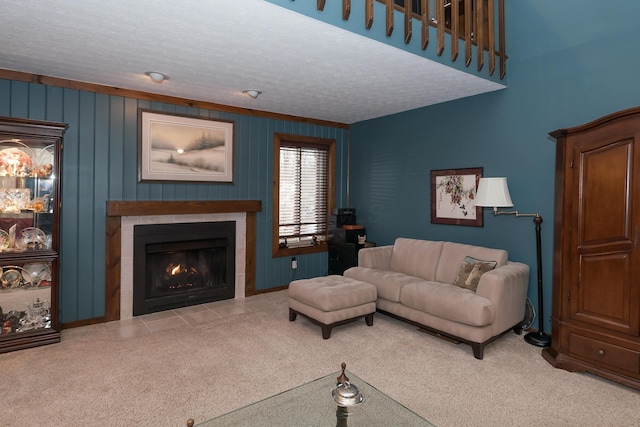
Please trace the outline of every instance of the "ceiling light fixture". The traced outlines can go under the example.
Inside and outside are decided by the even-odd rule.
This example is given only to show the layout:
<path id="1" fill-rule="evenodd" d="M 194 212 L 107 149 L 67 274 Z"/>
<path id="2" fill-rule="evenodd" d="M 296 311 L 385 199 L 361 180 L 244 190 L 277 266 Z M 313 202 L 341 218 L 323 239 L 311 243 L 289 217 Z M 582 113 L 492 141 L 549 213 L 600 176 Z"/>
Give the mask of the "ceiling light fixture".
<path id="1" fill-rule="evenodd" d="M 166 74 L 159 72 L 152 71 L 148 71 L 144 73 L 154 82 L 157 83 L 161 83 L 165 80 L 168 80 L 169 78 Z"/>
<path id="2" fill-rule="evenodd" d="M 253 89 L 251 90 L 244 90 L 243 93 L 255 99 L 263 92 L 261 91 Z"/>

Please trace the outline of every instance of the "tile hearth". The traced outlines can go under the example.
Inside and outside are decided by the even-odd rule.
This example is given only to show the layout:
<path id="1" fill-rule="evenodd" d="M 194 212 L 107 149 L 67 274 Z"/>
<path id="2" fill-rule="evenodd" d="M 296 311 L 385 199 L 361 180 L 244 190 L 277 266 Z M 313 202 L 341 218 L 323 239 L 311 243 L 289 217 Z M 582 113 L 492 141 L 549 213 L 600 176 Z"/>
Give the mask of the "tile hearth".
<path id="1" fill-rule="evenodd" d="M 274 310 L 280 310 L 285 316 L 287 304 L 287 290 L 264 293 L 242 299 L 236 299 L 220 301 L 143 315 L 114 321 L 102 324 L 113 340 L 119 340 L 139 337 L 172 329 L 194 327 L 204 324 L 208 324 L 226 318 L 252 312 Z"/>

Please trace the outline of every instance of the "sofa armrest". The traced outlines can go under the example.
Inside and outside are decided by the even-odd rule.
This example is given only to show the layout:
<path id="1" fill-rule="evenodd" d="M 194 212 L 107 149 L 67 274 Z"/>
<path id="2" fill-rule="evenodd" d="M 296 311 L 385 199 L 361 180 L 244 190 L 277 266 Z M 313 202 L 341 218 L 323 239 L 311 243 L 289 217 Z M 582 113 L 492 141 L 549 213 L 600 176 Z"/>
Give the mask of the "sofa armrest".
<path id="1" fill-rule="evenodd" d="M 490 300 L 494 303 L 496 316 L 494 324 L 494 334 L 498 334 L 512 327 L 520 322 L 524 319 L 527 293 L 529 282 L 529 266 L 522 263 L 509 261 L 507 264 L 485 273 L 481 277 L 476 292 L 477 295 L 482 296 Z"/>
<path id="2" fill-rule="evenodd" d="M 360 249 L 358 253 L 358 266 L 363 267 L 376 269 L 389 270 L 391 262 L 391 257 L 393 250 L 393 245 L 387 245 L 389 246 L 384 246 L 365 248 Z"/>

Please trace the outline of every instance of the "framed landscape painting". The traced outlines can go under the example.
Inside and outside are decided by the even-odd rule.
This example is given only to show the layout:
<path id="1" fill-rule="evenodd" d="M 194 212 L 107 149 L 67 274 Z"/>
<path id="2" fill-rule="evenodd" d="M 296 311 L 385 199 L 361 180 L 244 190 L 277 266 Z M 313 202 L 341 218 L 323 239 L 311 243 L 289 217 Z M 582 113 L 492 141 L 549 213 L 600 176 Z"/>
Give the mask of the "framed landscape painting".
<path id="1" fill-rule="evenodd" d="M 473 226 L 483 226 L 483 212 L 482 207 L 476 207 L 475 202 L 477 187 L 483 172 L 483 168 L 476 168 L 437 170 L 431 170 L 431 223 Z"/>
<path id="2" fill-rule="evenodd" d="M 139 109 L 139 181 L 179 181 L 202 182 L 233 182 L 234 123 L 230 121 L 175 114 L 171 114 L 148 110 Z"/>

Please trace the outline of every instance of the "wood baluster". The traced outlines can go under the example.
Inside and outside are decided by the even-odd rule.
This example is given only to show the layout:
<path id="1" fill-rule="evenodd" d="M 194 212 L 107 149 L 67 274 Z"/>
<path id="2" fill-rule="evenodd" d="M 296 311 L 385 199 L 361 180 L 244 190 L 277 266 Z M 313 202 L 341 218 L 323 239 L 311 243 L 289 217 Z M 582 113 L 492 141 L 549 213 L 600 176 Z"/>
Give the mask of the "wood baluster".
<path id="1" fill-rule="evenodd" d="M 367 29 L 371 29 L 373 22 L 373 1 L 375 0 L 365 0 L 365 28 Z"/>
<path id="2" fill-rule="evenodd" d="M 394 28 L 394 1 L 392 0 L 386 0 L 386 36 L 389 37 L 391 36 Z"/>
<path id="3" fill-rule="evenodd" d="M 506 74 L 506 63 L 505 30 L 504 2 L 504 0 L 498 0 L 499 14 L 499 45 L 500 67 L 500 79 L 503 79 Z"/>
<path id="4" fill-rule="evenodd" d="M 489 74 L 493 75 L 495 68 L 495 36 L 494 13 L 494 0 L 489 0 L 487 4 L 488 30 L 488 38 L 487 42 L 488 46 L 489 64 Z"/>
<path id="5" fill-rule="evenodd" d="M 459 0 L 452 0 L 451 7 L 451 57 L 452 61 L 456 60 L 458 55 L 459 33 Z"/>
<path id="6" fill-rule="evenodd" d="M 422 41 L 421 46 L 422 50 L 426 50 L 429 42 L 429 23 L 428 4 L 427 0 L 421 0 L 421 10 L 422 14 L 421 19 Z"/>
<path id="7" fill-rule="evenodd" d="M 409 43 L 412 37 L 412 15 L 411 0 L 404 0 L 404 40 L 405 44 Z"/>
<path id="8" fill-rule="evenodd" d="M 444 35 L 445 31 L 444 22 L 444 0 L 437 0 L 436 5 L 437 34 L 438 43 L 437 52 L 438 56 L 442 55 L 444 48 Z"/>
<path id="9" fill-rule="evenodd" d="M 476 31 L 474 32 L 477 50 L 477 70 L 480 71 L 484 64 L 484 0 L 476 0 Z"/>
<path id="10" fill-rule="evenodd" d="M 351 8 L 351 0 L 343 0 L 342 3 L 342 19 L 344 20 L 348 20 L 350 16 Z"/>
<path id="11" fill-rule="evenodd" d="M 465 66 L 469 66 L 471 62 L 472 58 L 472 44 L 471 35 L 473 30 L 472 27 L 472 9 L 471 0 L 465 0 Z"/>
<path id="12" fill-rule="evenodd" d="M 459 38 L 463 35 L 465 46 L 465 66 L 469 66 L 472 60 L 472 45 L 476 43 L 477 51 L 477 70 L 479 71 L 484 67 L 485 48 L 489 56 L 489 74 L 493 76 L 496 66 L 496 54 L 499 58 L 500 66 L 500 79 L 504 78 L 506 74 L 505 19 L 504 10 L 504 0 L 498 0 L 498 48 L 496 53 L 495 8 L 495 0 L 451 0 L 451 35 L 452 39 L 451 54 L 451 60 L 456 61 L 459 54 Z M 444 0 L 436 0 L 437 55 L 441 56 L 445 47 L 445 15 Z M 425 51 L 429 43 L 429 30 L 430 24 L 428 0 L 421 0 L 421 49 Z M 404 0 L 404 44 L 409 44 L 412 37 L 413 21 L 412 0 Z M 390 38 L 394 29 L 394 0 L 385 0 L 386 14 L 386 35 Z M 374 0 L 365 0 L 365 29 L 371 29 L 374 18 Z M 351 0 L 342 0 L 342 20 L 349 20 L 351 11 Z M 464 1 L 464 35 L 460 30 L 460 5 Z M 317 10 L 323 11 L 327 0 L 317 0 Z"/>

